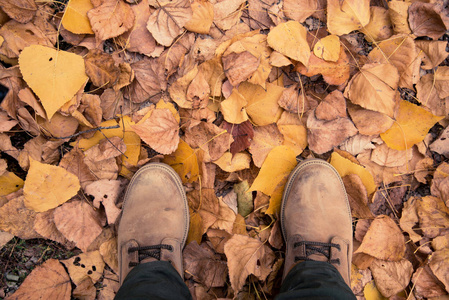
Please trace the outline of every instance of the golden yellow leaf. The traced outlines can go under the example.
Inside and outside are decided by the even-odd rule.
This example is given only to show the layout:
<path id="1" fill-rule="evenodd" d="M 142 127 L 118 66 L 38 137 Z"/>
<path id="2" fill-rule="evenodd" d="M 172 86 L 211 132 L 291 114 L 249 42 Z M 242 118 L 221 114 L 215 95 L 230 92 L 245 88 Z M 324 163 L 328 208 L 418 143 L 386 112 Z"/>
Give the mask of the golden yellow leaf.
<path id="1" fill-rule="evenodd" d="M 422 141 L 430 129 L 435 123 L 444 118 L 444 116 L 436 116 L 422 108 L 404 100 L 399 103 L 399 109 L 397 114 L 396 121 L 390 129 L 380 135 L 382 139 L 390 148 L 397 150 L 404 150 L 409 149 L 414 145 Z"/>
<path id="2" fill-rule="evenodd" d="M 16 175 L 12 172 L 4 172 L 0 177 L 0 196 L 4 196 L 16 191 L 23 187 L 24 183 L 23 180 Z"/>
<path id="3" fill-rule="evenodd" d="M 265 159 L 270 151 L 277 146 L 280 146 L 283 142 L 283 137 L 275 123 L 265 126 L 258 126 L 254 128 L 254 137 L 251 139 L 250 144 L 249 151 L 252 155 L 253 161 L 255 165 L 259 168 L 261 167 Z"/>
<path id="4" fill-rule="evenodd" d="M 340 40 L 338 36 L 334 35 L 329 35 L 319 40 L 315 45 L 313 49 L 314 55 L 318 57 L 327 61 L 337 62 L 340 56 L 341 47 L 340 44 Z"/>
<path id="5" fill-rule="evenodd" d="M 209 1 L 201 0 L 195 0 L 191 5 L 193 12 L 192 18 L 183 26 L 190 31 L 202 34 L 208 34 L 214 18 L 214 7 Z"/>
<path id="6" fill-rule="evenodd" d="M 370 8 L 370 22 L 364 27 L 360 31 L 365 34 L 366 41 L 373 42 L 387 39 L 393 35 L 393 30 L 388 11 L 384 7 L 372 6 Z"/>
<path id="7" fill-rule="evenodd" d="M 410 34 L 411 32 L 408 21 L 408 9 L 411 4 L 410 2 L 398 1 L 393 0 L 388 3 L 388 6 L 391 22 L 393 26 L 394 33 L 398 34 L 399 33 Z"/>
<path id="8" fill-rule="evenodd" d="M 244 122 L 248 120 L 248 116 L 246 112 L 245 107 L 247 105 L 247 101 L 243 95 L 239 93 L 236 89 L 233 89 L 232 94 L 225 100 L 221 102 L 221 111 L 225 120 L 230 123 L 235 124 L 239 124 Z"/>
<path id="9" fill-rule="evenodd" d="M 251 158 L 249 154 L 243 152 L 241 153 L 237 153 L 233 156 L 230 152 L 226 152 L 224 155 L 214 162 L 217 165 L 223 170 L 227 172 L 234 172 L 242 170 L 247 169 L 250 167 Z"/>
<path id="10" fill-rule="evenodd" d="M 40 99 L 43 105 L 49 120 L 57 110 L 65 103 L 70 100 L 88 79 L 85 73 L 84 61 L 82 57 L 75 54 L 38 45 L 34 45 L 25 48 L 19 56 L 19 66 L 24 79 L 27 83 Z"/>
<path id="11" fill-rule="evenodd" d="M 87 16 L 88 11 L 94 8 L 90 0 L 70 0 L 66 7 L 64 15 L 62 19 L 62 24 L 64 28 L 73 33 L 78 34 L 95 34 L 92 30 L 91 25 Z"/>
<path id="12" fill-rule="evenodd" d="M 252 84 L 247 82 L 240 83 L 240 85 L 238 90 L 244 97 L 248 103 L 246 107 L 246 111 L 254 124 L 261 126 L 268 125 L 277 121 L 280 117 L 282 110 L 279 106 L 278 101 L 282 94 L 284 88 L 283 88 L 272 83 L 266 83 L 266 91 L 261 86 Z"/>
<path id="13" fill-rule="evenodd" d="M 350 33 L 351 31 L 358 30 L 369 23 L 370 19 L 370 0 L 328 0 L 327 15 L 327 23 L 329 32 L 336 35 L 341 35 Z"/>
<path id="14" fill-rule="evenodd" d="M 373 176 L 362 166 L 350 161 L 350 160 L 345 158 L 336 152 L 333 152 L 332 154 L 330 163 L 338 172 L 341 177 L 343 177 L 347 175 L 354 174 L 358 175 L 362 181 L 367 191 L 368 195 L 372 194 L 375 191 L 376 187 Z"/>
<path id="15" fill-rule="evenodd" d="M 163 162 L 171 166 L 179 175 L 184 183 L 193 182 L 198 179 L 199 171 L 199 167 L 197 154 L 187 143 L 180 139 L 177 150 L 173 153 L 169 155 L 165 156 Z"/>
<path id="16" fill-rule="evenodd" d="M 305 27 L 296 21 L 287 21 L 289 22 L 282 23 L 275 27 L 271 29 L 268 35 L 267 40 L 270 47 L 288 57 L 298 61 L 302 63 L 307 66 L 309 61 L 310 54 L 310 50 L 309 46 L 307 42 L 307 31 Z"/>
<path id="17" fill-rule="evenodd" d="M 266 213 L 268 214 L 272 214 L 279 210 L 282 192 L 283 188 L 290 173 L 297 164 L 294 151 L 287 146 L 281 145 L 283 146 L 278 146 L 271 150 L 262 165 L 260 172 L 248 191 L 259 191 L 273 198 L 270 199 L 270 206 Z"/>
<path id="18" fill-rule="evenodd" d="M 190 215 L 189 230 L 186 244 L 187 246 L 190 242 L 195 241 L 199 244 L 201 244 L 202 237 L 203 233 L 203 223 L 201 215 L 197 212 L 195 212 L 191 209 L 189 209 L 190 211 Z"/>
<path id="19" fill-rule="evenodd" d="M 372 280 L 365 285 L 363 292 L 363 294 L 366 300 L 385 300 L 388 299 L 382 296 L 382 295 L 377 288 L 375 284 L 374 280 Z"/>
<path id="20" fill-rule="evenodd" d="M 283 145 L 289 146 L 294 152 L 296 156 L 297 155 L 301 154 L 308 144 L 307 139 L 307 130 L 305 126 L 301 122 L 297 114 L 287 112 L 283 112 L 280 118 L 277 123 L 277 127 L 282 134 L 284 138 Z"/>
<path id="21" fill-rule="evenodd" d="M 27 207 L 38 212 L 42 212 L 54 208 L 67 201 L 74 196 L 75 196 L 80 188 L 79 180 L 77 176 L 60 167 L 41 163 L 31 158 L 30 159 L 30 168 L 28 172 L 24 187 L 24 202 Z"/>

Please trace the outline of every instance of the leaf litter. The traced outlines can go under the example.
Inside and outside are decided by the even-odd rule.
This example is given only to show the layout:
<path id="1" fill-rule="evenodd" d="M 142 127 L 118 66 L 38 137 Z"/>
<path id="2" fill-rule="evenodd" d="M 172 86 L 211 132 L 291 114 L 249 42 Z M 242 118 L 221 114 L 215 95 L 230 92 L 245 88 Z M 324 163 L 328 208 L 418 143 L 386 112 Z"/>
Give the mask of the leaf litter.
<path id="1" fill-rule="evenodd" d="M 2 89 L 0 113 L 0 255 L 3 265 L 0 298 L 13 299 L 32 297 L 66 299 L 112 299 L 117 291 L 116 227 L 121 210 L 122 194 L 133 174 L 148 162 L 162 161 L 172 166 L 180 176 L 187 192 L 191 220 L 187 246 L 184 250 L 185 281 L 196 299 L 246 297 L 272 299 L 279 290 L 285 252 L 278 217 L 283 187 L 291 170 L 302 160 L 316 156 L 329 161 L 342 177 L 349 196 L 355 232 L 351 288 L 359 299 L 444 299 L 449 293 L 449 133 L 448 47 L 449 9 L 443 0 L 424 1 L 314 0 L 301 1 L 183 0 L 168 1 L 78 0 L 63 2 L 23 0 L 13 2 L 0 0 L 0 82 Z M 52 245 L 41 256 L 22 265 L 13 251 L 32 251 L 39 242 Z M 66 251 L 66 255 L 43 255 L 53 247 Z"/>

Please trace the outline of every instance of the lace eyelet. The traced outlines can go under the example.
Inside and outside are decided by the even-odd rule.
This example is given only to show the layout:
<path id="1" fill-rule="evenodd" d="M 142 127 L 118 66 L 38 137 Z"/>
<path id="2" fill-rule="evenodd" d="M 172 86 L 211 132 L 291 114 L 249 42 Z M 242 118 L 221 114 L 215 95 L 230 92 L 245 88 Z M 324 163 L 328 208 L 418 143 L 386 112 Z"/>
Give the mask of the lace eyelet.
<path id="1" fill-rule="evenodd" d="M 171 252 L 175 251 L 174 250 L 173 246 L 169 246 L 168 250 Z"/>

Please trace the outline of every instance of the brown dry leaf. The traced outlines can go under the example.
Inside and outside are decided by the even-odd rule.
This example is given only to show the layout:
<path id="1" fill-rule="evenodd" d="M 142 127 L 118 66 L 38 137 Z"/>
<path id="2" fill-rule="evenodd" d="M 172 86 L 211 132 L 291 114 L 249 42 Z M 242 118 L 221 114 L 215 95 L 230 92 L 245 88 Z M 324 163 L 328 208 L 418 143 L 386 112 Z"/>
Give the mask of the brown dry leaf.
<path id="1" fill-rule="evenodd" d="M 20 238 L 25 239 L 40 238 L 40 236 L 34 229 L 34 223 L 36 216 L 36 212 L 27 208 L 24 203 L 24 197 L 20 195 L 8 201 L 7 203 L 0 207 L 0 213 L 2 217 L 0 220 L 0 230 L 8 232 Z"/>
<path id="2" fill-rule="evenodd" d="M 36 267 L 27 277 L 18 290 L 12 295 L 6 298 L 8 300 L 31 299 L 56 299 L 67 300 L 71 299 L 71 283 L 68 274 L 58 260 L 54 259 L 50 259 L 41 265 Z"/>
<path id="3" fill-rule="evenodd" d="M 249 0 L 248 2 L 249 24 L 250 28 L 255 29 L 268 29 L 274 25 L 269 15 L 268 10 L 275 4 L 275 0 L 264 1 L 256 0 Z"/>
<path id="4" fill-rule="evenodd" d="M 289 146 L 295 153 L 295 155 L 301 154 L 307 146 L 307 130 L 303 123 L 300 120 L 297 114 L 287 112 L 283 112 L 280 119 L 277 122 L 277 126 L 284 138 L 283 145 Z"/>
<path id="5" fill-rule="evenodd" d="M 236 219 L 236 214 L 228 205 L 223 202 L 223 200 L 219 199 L 219 214 L 215 217 L 217 217 L 216 221 L 212 224 L 211 228 L 216 229 L 221 229 L 226 231 L 231 234 L 233 234 L 234 223 Z"/>
<path id="6" fill-rule="evenodd" d="M 283 93 L 279 99 L 278 103 L 281 107 L 290 112 L 295 114 L 300 113 L 304 113 L 315 108 L 318 104 L 317 100 L 308 94 L 304 93 L 300 90 L 300 86 L 298 83 L 297 85 L 293 85 L 288 88 L 284 89 Z"/>
<path id="7" fill-rule="evenodd" d="M 449 149 L 448 142 L 446 141 L 449 137 L 449 129 L 447 126 L 440 135 L 430 146 L 430 150 L 431 150 L 447 157 L 449 153 Z"/>
<path id="8" fill-rule="evenodd" d="M 435 40 L 441 37 L 446 31 L 446 27 L 440 15 L 437 10 L 438 9 L 436 3 L 429 3 L 415 2 L 408 8 L 409 17 L 408 21 L 411 29 L 414 35 L 419 36 L 428 36 Z"/>
<path id="9" fill-rule="evenodd" d="M 413 156 L 413 152 L 409 149 L 404 151 L 396 150 L 389 148 L 385 143 L 378 146 L 371 152 L 371 160 L 381 166 L 390 167 L 398 167 L 402 166 L 407 163 L 411 160 Z"/>
<path id="10" fill-rule="evenodd" d="M 207 236 L 213 247 L 216 252 L 219 253 L 224 254 L 224 246 L 227 241 L 232 237 L 232 235 L 223 230 L 213 229 L 209 229 L 207 232 Z"/>
<path id="11" fill-rule="evenodd" d="M 441 115 L 441 116 L 446 114 L 446 108 L 445 101 L 439 98 L 438 92 L 435 86 L 435 81 L 434 74 L 427 74 L 422 76 L 419 81 L 416 85 L 417 94 L 416 95 L 416 99 L 429 111 L 435 115 Z"/>
<path id="12" fill-rule="evenodd" d="M 92 280 L 90 278 L 86 278 L 82 281 L 81 281 L 73 291 L 73 296 L 81 300 L 95 300 L 96 298 L 96 288 L 93 284 Z"/>
<path id="13" fill-rule="evenodd" d="M 117 239 L 116 237 L 113 238 L 108 240 L 100 245 L 99 251 L 105 263 L 117 274 L 119 274 L 118 258 L 118 254 Z"/>
<path id="14" fill-rule="evenodd" d="M 71 173 L 77 176 L 80 182 L 81 187 L 84 189 L 87 185 L 96 180 L 96 178 L 84 161 L 84 155 L 82 151 L 74 147 L 71 151 L 64 155 L 59 164 L 59 166 L 65 169 Z"/>
<path id="15" fill-rule="evenodd" d="M 426 177 L 432 173 L 433 167 L 433 159 L 429 157 L 428 157 L 421 159 L 416 165 L 414 175 L 416 179 L 420 182 L 424 184 L 428 183 L 426 179 Z"/>
<path id="16" fill-rule="evenodd" d="M 230 146 L 230 151 L 233 155 L 237 153 L 247 149 L 250 145 L 250 141 L 254 138 L 254 131 L 250 121 L 246 121 L 239 124 L 231 124 L 225 121 L 222 123 L 222 127 L 230 133 L 234 139 Z"/>
<path id="17" fill-rule="evenodd" d="M 149 18 L 147 24 L 147 28 L 152 34 L 155 40 L 160 44 L 164 46 L 170 46 L 175 38 L 182 32 L 184 26 L 192 17 L 193 12 L 189 0 L 174 0 L 176 1 L 162 2 L 162 5 L 156 9 Z"/>
<path id="18" fill-rule="evenodd" d="M 260 60 L 248 51 L 243 51 L 245 52 L 237 53 L 233 52 L 227 55 L 222 57 L 223 65 L 224 72 L 230 83 L 234 86 L 238 86 L 242 82 L 250 78 L 254 72 L 258 69 Z"/>
<path id="19" fill-rule="evenodd" d="M 206 189 L 204 188 L 200 190 L 194 190 L 191 192 L 187 193 L 187 196 L 191 213 L 190 214 L 191 218 L 189 231 L 188 242 L 195 240 L 198 242 L 198 238 L 201 242 L 202 235 L 214 224 L 218 217 L 220 210 L 219 201 L 215 194 L 213 189 Z M 197 230 L 196 235 L 194 230 Z"/>
<path id="20" fill-rule="evenodd" d="M 278 105 L 278 101 L 284 89 L 277 85 L 270 83 L 266 83 L 266 91 L 260 86 L 245 82 L 240 84 L 238 90 L 247 101 L 246 111 L 253 123 L 259 126 L 264 126 L 276 122 L 280 117 L 282 110 Z"/>
<path id="21" fill-rule="evenodd" d="M 438 67 L 434 74 L 435 87 L 438 92 L 439 97 L 443 99 L 447 97 L 449 97 L 449 91 L 448 84 L 447 84 L 449 80 L 449 67 L 445 66 L 441 66 L 443 67 Z"/>
<path id="22" fill-rule="evenodd" d="M 76 246 L 70 242 L 59 232 L 54 223 L 54 210 L 50 210 L 45 212 L 39 213 L 36 216 L 34 223 L 34 229 L 37 233 L 43 237 L 57 242 L 63 245 L 66 245 L 67 249 Z"/>
<path id="23" fill-rule="evenodd" d="M 94 182 L 86 186 L 84 190 L 85 193 L 94 196 L 93 204 L 96 208 L 100 208 L 100 202 L 104 206 L 108 224 L 114 224 L 120 214 L 121 210 L 115 206 L 123 188 L 120 181 L 116 180 L 112 180 L 102 179 Z"/>
<path id="24" fill-rule="evenodd" d="M 296 21 L 289 21 L 285 23 L 282 23 L 271 29 L 268 35 L 267 40 L 268 44 L 275 50 L 293 59 L 302 63 L 306 66 L 309 64 L 310 50 L 306 39 L 307 31 L 305 27 Z"/>
<path id="25" fill-rule="evenodd" d="M 390 18 L 389 11 L 382 7 L 376 6 L 370 6 L 370 22 L 363 28 L 360 31 L 365 34 L 367 41 L 372 42 L 385 40 L 389 38 L 393 35 L 393 27 L 391 23 Z"/>
<path id="26" fill-rule="evenodd" d="M 66 203 L 54 210 L 54 221 L 57 228 L 68 240 L 75 242 L 78 248 L 85 252 L 89 246 L 102 231 L 102 228 L 100 224 L 100 218 L 98 214 L 91 206 L 91 205 L 81 200 L 76 200 L 72 202 Z"/>
<path id="27" fill-rule="evenodd" d="M 371 219 L 375 217 L 370 210 L 368 206 L 368 197 L 366 189 L 360 177 L 356 174 L 350 174 L 343 177 L 342 179 L 345 186 L 346 191 L 348 195 L 348 199 L 350 204 L 352 215 L 354 217 L 362 219 Z"/>
<path id="28" fill-rule="evenodd" d="M 25 145 L 23 150 L 19 152 L 18 160 L 19 164 L 24 170 L 28 170 L 30 165 L 30 158 L 34 159 L 37 161 L 52 164 L 56 163 L 60 158 L 60 151 L 61 141 L 49 141 L 41 135 L 28 141 Z"/>
<path id="29" fill-rule="evenodd" d="M 446 295 L 447 293 L 442 287 L 440 282 L 436 279 L 429 266 L 425 265 L 424 267 L 419 267 L 415 272 L 412 277 L 412 281 L 415 287 L 415 291 L 414 293 L 417 297 L 424 298 L 438 297 L 439 296 Z"/>
<path id="30" fill-rule="evenodd" d="M 89 77 L 94 85 L 98 87 L 105 88 L 112 87 L 118 78 L 119 72 L 119 68 L 116 66 L 112 56 L 107 54 L 100 50 L 96 49 L 91 49 L 88 53 L 84 58 L 85 68 L 86 73 Z"/>
<path id="31" fill-rule="evenodd" d="M 408 9 L 411 4 L 410 2 L 396 1 L 392 0 L 388 4 L 389 13 L 394 33 L 399 34 L 401 33 L 406 34 L 410 34 L 411 32 L 408 21 Z"/>
<path id="32" fill-rule="evenodd" d="M 6 153 L 16 159 L 18 159 L 20 151 L 12 145 L 11 141 L 9 136 L 3 133 L 0 133 L 0 150 Z"/>
<path id="33" fill-rule="evenodd" d="M 128 4 L 121 0 L 104 0 L 100 5 L 89 11 L 87 13 L 92 29 L 95 34 L 97 40 L 104 41 L 110 38 L 116 37 L 120 35 L 133 27 L 135 19 L 133 11 Z"/>
<path id="34" fill-rule="evenodd" d="M 80 284 L 87 278 L 91 279 L 93 283 L 96 283 L 102 276 L 105 264 L 99 251 L 93 251 L 80 254 L 69 259 L 63 260 L 61 261 L 66 267 L 70 275 L 71 280 L 78 286 Z"/>
<path id="35" fill-rule="evenodd" d="M 201 108 L 206 108 L 208 104 L 210 91 L 209 85 L 203 72 L 199 71 L 188 87 L 186 96 L 188 101 L 192 102 L 192 108 L 196 109 Z"/>
<path id="36" fill-rule="evenodd" d="M 384 132 L 388 130 L 394 124 L 394 120 L 386 115 L 375 111 L 365 109 L 357 105 L 347 103 L 348 111 L 351 118 L 354 123 L 360 134 L 367 135 L 376 135 Z"/>
<path id="37" fill-rule="evenodd" d="M 198 73 L 198 67 L 195 67 L 182 77 L 178 78 L 168 89 L 171 98 L 179 107 L 189 109 L 193 109 L 193 102 L 188 100 L 186 94 L 187 94 L 187 90 L 190 84 L 194 79 Z"/>
<path id="38" fill-rule="evenodd" d="M 142 140 L 159 153 L 166 155 L 173 153 L 177 149 L 179 142 L 179 125 L 172 113 L 169 109 L 157 109 L 152 112 L 151 116 L 142 123 L 132 126 L 135 132 L 140 136 Z"/>
<path id="39" fill-rule="evenodd" d="M 278 128 L 275 124 L 264 126 L 259 126 L 254 128 L 254 137 L 251 141 L 249 151 L 252 155 L 253 159 L 255 165 L 260 168 L 265 159 L 270 151 L 276 147 L 281 145 L 283 141 L 283 137 Z"/>
<path id="40" fill-rule="evenodd" d="M 445 200 L 447 203 L 449 200 L 449 166 L 445 161 L 438 166 L 433 175 L 433 178 L 431 186 L 431 194 Z"/>
<path id="41" fill-rule="evenodd" d="M 446 59 L 449 54 L 446 50 L 447 43 L 443 41 L 436 41 L 416 40 L 415 43 L 418 49 L 421 50 L 424 55 L 422 58 L 422 63 L 420 67 L 423 69 L 428 70 L 432 69 L 436 67 Z"/>
<path id="42" fill-rule="evenodd" d="M 43 118 L 47 118 L 45 111 L 41 104 L 36 98 L 29 87 L 26 88 L 22 89 L 18 94 L 19 99 L 33 108 L 36 113 Z"/>
<path id="43" fill-rule="evenodd" d="M 376 48 L 371 51 L 368 57 L 374 62 L 390 64 L 396 67 L 400 76 L 398 84 L 401 87 L 405 87 L 413 90 L 413 85 L 416 84 L 420 76 L 419 72 L 420 62 L 418 58 L 418 53 L 413 39 L 407 35 L 397 35 L 379 43 Z M 387 79 L 391 77 L 379 76 L 378 77 L 387 83 L 391 83 Z"/>
<path id="44" fill-rule="evenodd" d="M 196 148 L 200 148 L 205 151 L 205 156 L 204 161 L 206 162 L 213 161 L 218 159 L 229 149 L 230 145 L 233 141 L 232 137 L 226 130 L 222 129 L 211 123 L 201 122 L 199 124 L 191 128 L 188 128 L 185 133 L 185 140 L 191 147 Z"/>
<path id="45" fill-rule="evenodd" d="M 275 258 L 274 254 L 269 247 L 258 240 L 247 236 L 236 234 L 226 242 L 224 249 L 228 262 L 229 274 L 232 288 L 236 294 L 242 289 L 248 276 L 252 274 L 262 281 L 264 281 L 271 272 L 273 263 Z"/>
<path id="46" fill-rule="evenodd" d="M 337 35 L 347 34 L 352 31 L 361 29 L 369 23 L 370 19 L 370 10 L 369 8 L 370 4 L 370 0 L 329 0 L 327 10 L 327 25 L 330 33 Z"/>
<path id="47" fill-rule="evenodd" d="M 3 132 L 11 130 L 14 126 L 18 124 L 18 122 L 17 121 L 10 118 L 6 112 L 0 111 L 0 132 Z"/>
<path id="48" fill-rule="evenodd" d="M 183 259 L 185 271 L 188 277 L 192 276 L 194 280 L 203 284 L 208 288 L 215 287 L 221 287 L 225 286 L 227 271 L 227 266 L 225 261 L 220 260 L 220 256 L 214 253 L 210 247 L 205 243 L 199 245 L 194 242 L 188 244 L 183 251 Z"/>
<path id="49" fill-rule="evenodd" d="M 51 165 L 43 164 L 30 158 L 30 167 L 24 187 L 25 206 L 35 211 L 42 212 L 54 208 L 70 199 L 71 197 L 75 196 L 80 188 L 80 184 L 78 178 L 74 175 L 68 172 L 63 168 Z"/>
<path id="50" fill-rule="evenodd" d="M 239 22 L 242 12 L 241 6 L 246 1 L 242 0 L 223 0 L 225 1 L 216 2 L 214 5 L 214 24 L 219 28 L 223 30 L 227 30 L 229 29 Z"/>
<path id="51" fill-rule="evenodd" d="M 360 71 L 353 77 L 346 87 L 344 95 L 351 100 L 352 103 L 357 104 L 365 108 L 383 113 L 393 118 L 396 105 L 396 88 L 398 87 L 399 75 L 397 70 L 392 64 L 365 64 Z"/>
<path id="52" fill-rule="evenodd" d="M 449 249 L 444 249 L 435 252 L 432 254 L 429 260 L 429 264 L 430 268 L 435 276 L 443 283 L 447 292 L 449 289 L 449 276 L 447 266 L 449 262 Z"/>
<path id="53" fill-rule="evenodd" d="M 109 300 L 114 298 L 116 293 L 120 287 L 119 276 L 106 269 L 104 273 L 102 288 L 99 292 L 98 296 L 98 300 Z"/>
<path id="54" fill-rule="evenodd" d="M 336 62 L 328 61 L 319 58 L 312 53 L 310 56 L 308 63 L 308 67 L 302 64 L 297 64 L 295 69 L 302 74 L 309 77 L 319 74 L 323 74 L 323 78 L 329 85 L 339 85 L 343 84 L 348 80 L 350 76 L 350 72 L 349 59 L 346 53 L 342 47 L 340 53 L 340 57 Z"/>
<path id="55" fill-rule="evenodd" d="M 84 152 L 85 156 L 84 162 L 97 179 L 117 179 L 117 172 L 119 171 L 115 157 L 127 152 L 126 151 L 126 146 L 122 138 L 118 137 L 112 137 L 100 141 L 100 143 L 87 150 Z"/>
<path id="56" fill-rule="evenodd" d="M 357 295 L 363 292 L 363 289 L 366 284 L 372 280 L 371 270 L 367 269 L 363 270 L 358 268 L 353 264 L 351 264 L 351 288 L 354 294 Z"/>
<path id="57" fill-rule="evenodd" d="M 27 23 L 33 19 L 36 14 L 37 8 L 35 1 L 31 0 L 20 0 L 12 2 L 7 0 L 0 0 L 0 6 L 3 11 L 10 17 L 15 20 L 21 23 Z"/>
<path id="58" fill-rule="evenodd" d="M 134 74 L 134 79 L 130 85 L 126 87 L 131 102 L 136 103 L 141 103 L 150 99 L 151 102 L 156 103 L 160 100 L 156 96 L 167 89 L 167 82 L 160 62 L 156 59 L 144 59 L 130 64 Z"/>
<path id="59" fill-rule="evenodd" d="M 346 110 L 346 101 L 343 95 L 340 91 L 336 90 L 326 96 L 320 104 L 316 107 L 315 114 L 316 118 L 323 120 L 327 120 L 328 121 L 336 119 L 340 117 L 343 118 L 347 117 Z"/>
<path id="60" fill-rule="evenodd" d="M 436 197 L 430 196 L 419 198 L 415 201 L 416 212 L 418 216 L 419 220 L 420 228 L 424 236 L 430 238 L 434 238 L 440 235 L 444 232 L 445 228 L 449 228 L 449 209 L 441 199 Z"/>
<path id="61" fill-rule="evenodd" d="M 37 117 L 37 124 L 39 124 L 41 130 L 46 136 L 60 138 L 66 138 L 72 136 L 76 131 L 79 125 L 78 120 L 71 116 L 65 116 L 57 112 L 53 116 L 50 120 L 48 120 Z"/>
<path id="62" fill-rule="evenodd" d="M 318 154 L 322 154 L 331 150 L 335 147 L 339 145 L 348 138 L 357 134 L 357 130 L 352 122 L 347 118 L 340 118 L 330 121 L 325 121 L 317 119 L 315 115 L 315 109 L 309 115 L 307 121 L 307 136 L 309 147 L 311 150 Z"/>
<path id="63" fill-rule="evenodd" d="M 388 261 L 399 261 L 404 257 L 405 249 L 405 244 L 404 237 L 401 231 L 394 221 L 389 216 L 381 215 L 383 216 L 376 217 L 371 224 L 359 248 L 354 252 L 354 256 L 361 255 L 369 255 L 375 258 Z"/>
<path id="64" fill-rule="evenodd" d="M 283 9 L 285 16 L 289 18 L 299 22 L 303 22 L 309 17 L 316 11 L 317 11 L 319 7 L 318 1 L 314 0 L 285 0 L 283 3 Z"/>
<path id="65" fill-rule="evenodd" d="M 203 34 L 209 34 L 209 30 L 212 25 L 214 17 L 214 9 L 213 5 L 208 1 L 200 0 L 196 0 L 191 3 L 193 13 L 192 18 L 184 25 L 187 30 L 198 33 Z"/>
<path id="66" fill-rule="evenodd" d="M 413 267 L 410 261 L 406 259 L 401 260 L 396 262 L 392 262 L 375 259 L 372 263 L 370 267 L 376 286 L 383 296 L 390 297 L 404 290 L 408 285 L 410 281 L 413 271 Z"/>

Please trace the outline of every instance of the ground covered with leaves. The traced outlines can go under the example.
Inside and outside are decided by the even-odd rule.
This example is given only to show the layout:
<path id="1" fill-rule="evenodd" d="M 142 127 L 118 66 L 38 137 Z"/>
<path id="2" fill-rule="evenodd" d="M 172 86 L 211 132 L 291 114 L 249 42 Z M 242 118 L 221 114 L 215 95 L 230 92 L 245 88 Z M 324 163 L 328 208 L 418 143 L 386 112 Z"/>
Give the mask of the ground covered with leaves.
<path id="1" fill-rule="evenodd" d="M 272 299 L 280 287 L 285 249 L 278 217 L 283 188 L 289 174 L 299 161 L 312 157 L 328 160 L 341 174 L 350 199 L 354 228 L 354 246 L 351 287 L 359 299 L 448 299 L 449 283 L 449 102 L 448 44 L 449 10 L 447 0 L 406 1 L 366 0 L 140 0 L 72 0 L 65 2 L 42 0 L 0 0 L 0 91 L 2 98 L 0 109 L 0 299 L 112 299 L 119 286 L 116 230 L 120 216 L 123 192 L 133 174 L 147 162 L 163 161 L 175 168 L 184 183 L 190 207 L 190 229 L 184 253 L 185 281 L 195 299 Z"/>

